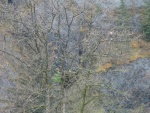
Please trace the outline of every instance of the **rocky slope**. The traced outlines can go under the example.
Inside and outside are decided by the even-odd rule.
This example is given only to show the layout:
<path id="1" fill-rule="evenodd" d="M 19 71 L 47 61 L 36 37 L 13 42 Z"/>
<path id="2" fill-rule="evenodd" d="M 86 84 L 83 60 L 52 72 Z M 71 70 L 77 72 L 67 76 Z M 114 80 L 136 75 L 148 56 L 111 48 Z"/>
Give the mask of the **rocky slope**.
<path id="1" fill-rule="evenodd" d="M 111 94 L 110 98 L 108 98 L 108 101 L 112 99 L 113 99 L 116 101 L 112 103 L 114 104 L 104 106 L 106 107 L 108 111 L 113 111 L 116 113 L 129 113 L 129 110 L 134 109 L 136 109 L 141 106 L 143 107 L 143 110 L 139 113 L 149 113 L 150 103 L 150 58 L 142 58 L 144 59 L 139 59 L 129 64 L 127 64 L 121 65 L 117 67 L 113 67 L 106 72 L 102 74 L 102 78 L 104 79 L 101 79 L 109 88 L 104 87 L 103 91 L 106 93 Z M 117 111 L 120 109 L 122 109 L 121 111 Z M 118 110 L 118 106 L 119 104 L 119 108 Z M 146 110 L 147 108 L 147 112 Z"/>

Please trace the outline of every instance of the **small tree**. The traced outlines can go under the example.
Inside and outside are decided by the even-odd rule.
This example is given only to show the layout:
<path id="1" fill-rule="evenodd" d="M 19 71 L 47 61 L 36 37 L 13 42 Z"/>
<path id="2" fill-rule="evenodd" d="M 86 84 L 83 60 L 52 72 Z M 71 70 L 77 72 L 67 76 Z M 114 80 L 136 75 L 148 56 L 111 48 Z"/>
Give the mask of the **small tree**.
<path id="1" fill-rule="evenodd" d="M 146 41 L 150 41 L 150 0 L 149 0 L 145 3 L 146 5 L 144 8 L 144 12 L 143 16 L 142 25 L 141 29 L 144 35 L 145 35 L 145 39 Z"/>

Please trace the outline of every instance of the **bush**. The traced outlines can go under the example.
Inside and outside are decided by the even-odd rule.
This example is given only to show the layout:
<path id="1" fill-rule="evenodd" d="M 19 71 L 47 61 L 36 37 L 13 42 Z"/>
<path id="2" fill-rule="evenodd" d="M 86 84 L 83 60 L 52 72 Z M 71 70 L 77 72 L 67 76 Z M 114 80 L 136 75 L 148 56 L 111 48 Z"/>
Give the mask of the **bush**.
<path id="1" fill-rule="evenodd" d="M 141 26 L 143 34 L 145 35 L 145 39 L 146 41 L 150 41 L 150 0 L 148 0 L 145 4 L 143 17 L 142 24 L 142 28 Z"/>
<path id="2" fill-rule="evenodd" d="M 128 12 L 128 6 L 126 4 L 125 0 L 120 0 L 120 4 L 121 2 L 119 9 L 117 11 L 116 22 L 115 22 L 119 29 L 125 29 L 123 28 L 128 29 L 131 27 L 130 21 L 130 17 L 131 17 L 129 10 Z"/>

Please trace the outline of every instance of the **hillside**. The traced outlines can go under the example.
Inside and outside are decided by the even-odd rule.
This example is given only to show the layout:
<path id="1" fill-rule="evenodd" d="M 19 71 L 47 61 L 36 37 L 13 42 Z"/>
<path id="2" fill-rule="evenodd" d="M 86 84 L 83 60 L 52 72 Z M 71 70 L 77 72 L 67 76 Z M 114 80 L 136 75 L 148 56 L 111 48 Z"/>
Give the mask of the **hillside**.
<path id="1" fill-rule="evenodd" d="M 99 0 L 92 1 L 88 0 L 42 0 L 25 1 L 14 0 L 13 3 L 0 2 L 0 95 L 0 113 L 149 113 L 150 105 L 150 74 L 150 42 L 146 41 L 144 35 L 141 31 L 142 22 L 143 20 L 145 11 L 144 7 L 146 4 L 141 0 Z"/>

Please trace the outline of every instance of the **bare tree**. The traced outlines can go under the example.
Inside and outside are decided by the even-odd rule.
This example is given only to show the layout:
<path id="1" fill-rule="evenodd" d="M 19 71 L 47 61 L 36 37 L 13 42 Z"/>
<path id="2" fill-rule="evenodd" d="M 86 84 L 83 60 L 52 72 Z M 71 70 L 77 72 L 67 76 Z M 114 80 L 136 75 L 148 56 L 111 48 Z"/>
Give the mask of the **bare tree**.
<path id="1" fill-rule="evenodd" d="M 72 0 L 71 1 L 65 0 L 46 0 L 42 1 L 38 0 L 27 0 L 21 7 L 10 6 L 9 11 L 5 10 L 7 15 L 3 18 L 3 22 L 8 22 L 10 28 L 6 30 L 7 32 L 6 39 L 11 41 L 6 43 L 11 45 L 12 49 L 1 50 L 6 56 L 10 63 L 13 67 L 16 74 L 14 77 L 10 78 L 13 84 L 13 87 L 9 89 L 10 95 L 10 99 L 12 102 L 10 110 L 12 112 L 31 113 L 29 112 L 38 113 L 65 113 L 69 112 L 73 113 L 77 112 L 84 113 L 90 112 L 90 105 L 95 105 L 94 101 L 99 100 L 106 96 L 104 93 L 100 93 L 99 89 L 102 85 L 101 81 L 95 78 L 97 65 L 98 64 L 102 65 L 109 58 L 115 59 L 117 55 L 123 56 L 121 52 L 119 55 L 114 52 L 113 44 L 120 46 L 118 42 L 126 42 L 125 38 L 119 38 L 124 36 L 124 34 L 128 33 L 128 29 L 124 32 L 114 25 L 115 20 L 103 20 L 113 24 L 111 28 L 105 29 L 103 24 L 99 23 L 98 16 L 99 10 L 95 4 L 91 2 L 84 3 L 84 6 L 80 6 Z M 97 28 L 95 24 L 101 24 L 101 29 Z M 112 65 L 107 64 L 106 69 L 111 68 Z"/>

